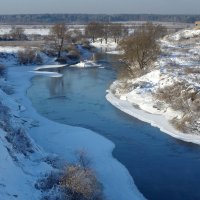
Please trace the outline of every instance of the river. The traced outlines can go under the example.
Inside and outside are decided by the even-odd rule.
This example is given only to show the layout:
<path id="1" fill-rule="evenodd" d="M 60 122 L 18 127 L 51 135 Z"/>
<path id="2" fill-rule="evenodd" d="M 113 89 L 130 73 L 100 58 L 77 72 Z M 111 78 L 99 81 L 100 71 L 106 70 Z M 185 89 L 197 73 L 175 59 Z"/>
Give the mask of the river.
<path id="1" fill-rule="evenodd" d="M 42 115 L 54 121 L 75 126 L 78 126 L 90 129 L 102 135 L 112 141 L 116 146 L 112 155 L 121 162 L 129 171 L 141 193 L 149 200 L 193 200 L 200 199 L 200 192 L 199 188 L 200 178 L 200 146 L 193 144 L 180 141 L 162 132 L 157 128 L 153 127 L 146 123 L 138 120 L 125 114 L 114 107 L 106 100 L 105 96 L 110 84 L 116 79 L 116 67 L 120 64 L 115 61 L 114 55 L 104 55 L 99 61 L 102 67 L 92 68 L 72 68 L 68 67 L 58 70 L 63 74 L 63 78 L 53 78 L 37 75 L 32 80 L 32 84 L 27 93 L 37 111 Z"/>

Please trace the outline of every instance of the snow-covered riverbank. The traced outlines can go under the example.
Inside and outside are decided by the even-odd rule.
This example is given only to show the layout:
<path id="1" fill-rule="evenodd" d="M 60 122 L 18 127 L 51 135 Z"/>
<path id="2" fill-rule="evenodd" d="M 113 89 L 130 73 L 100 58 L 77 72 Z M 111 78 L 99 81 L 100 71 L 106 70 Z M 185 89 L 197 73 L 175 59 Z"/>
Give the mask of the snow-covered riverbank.
<path id="1" fill-rule="evenodd" d="M 140 120 L 151 124 L 152 126 L 160 128 L 161 131 L 166 133 L 176 138 L 187 142 L 191 142 L 200 145 L 200 137 L 199 135 L 195 135 L 185 134 L 178 131 L 172 126 L 167 118 L 163 115 L 150 113 L 146 111 L 136 107 L 136 106 L 140 106 L 140 104 L 138 104 L 138 101 L 135 101 L 135 107 L 134 104 L 133 106 L 134 102 L 131 102 L 131 103 L 125 100 L 121 100 L 113 95 L 111 91 L 108 91 L 108 93 L 106 96 L 107 99 L 111 104 L 119 109 L 124 112 Z"/>
<path id="2" fill-rule="evenodd" d="M 140 192 L 139 192 L 134 184 L 132 177 L 129 174 L 125 167 L 112 157 L 112 152 L 115 145 L 109 141 L 101 136 L 89 130 L 77 127 L 73 127 L 57 123 L 49 120 L 41 116 L 36 112 L 26 94 L 27 89 L 30 84 L 30 80 L 34 73 L 29 73 L 35 68 L 26 66 L 22 67 L 18 66 L 13 66 L 9 67 L 8 74 L 8 79 L 14 87 L 15 91 L 13 98 L 17 99 L 18 102 L 26 108 L 22 113 L 20 117 L 36 120 L 38 125 L 37 127 L 33 127 L 28 130 L 29 133 L 37 145 L 39 145 L 44 151 L 58 155 L 61 158 L 69 162 L 74 162 L 76 159 L 75 152 L 78 150 L 84 149 L 88 155 L 91 160 L 92 166 L 95 170 L 98 178 L 100 182 L 102 182 L 107 199 L 112 200 L 116 200 L 145 199 Z"/>
<path id="3" fill-rule="evenodd" d="M 199 84 L 200 76 L 198 72 L 198 69 L 200 65 L 198 57 L 200 47 L 197 41 L 200 36 L 200 30 L 183 30 L 168 36 L 165 39 L 161 40 L 161 46 L 163 55 L 160 57 L 156 64 L 156 68 L 149 73 L 136 79 L 131 79 L 116 81 L 111 85 L 106 96 L 107 100 L 113 105 L 122 111 L 141 120 L 149 123 L 153 126 L 160 128 L 160 130 L 176 138 L 187 142 L 191 142 L 196 144 L 200 144 L 200 133 L 198 128 L 196 129 L 196 134 L 188 133 L 187 134 L 177 130 L 170 122 L 172 120 L 176 118 L 180 119 L 184 114 L 179 110 L 173 110 L 170 105 L 163 102 L 159 102 L 154 96 L 157 90 L 173 84 L 177 82 L 184 82 L 188 88 L 199 88 Z M 198 117 L 195 121 L 199 121 Z M 188 101 L 192 101 L 189 98 Z"/>

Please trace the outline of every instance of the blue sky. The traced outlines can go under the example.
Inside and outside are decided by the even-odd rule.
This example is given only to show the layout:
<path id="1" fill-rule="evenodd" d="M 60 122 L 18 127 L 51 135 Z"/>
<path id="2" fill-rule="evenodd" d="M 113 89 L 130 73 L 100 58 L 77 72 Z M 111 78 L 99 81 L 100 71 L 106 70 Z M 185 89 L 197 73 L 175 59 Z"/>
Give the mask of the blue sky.
<path id="1" fill-rule="evenodd" d="M 156 14 L 200 14 L 200 0 L 0 0 L 0 14 L 15 14 L 38 13 L 103 13 L 107 14 L 124 13 L 131 13 L 135 14 L 139 13 Z"/>

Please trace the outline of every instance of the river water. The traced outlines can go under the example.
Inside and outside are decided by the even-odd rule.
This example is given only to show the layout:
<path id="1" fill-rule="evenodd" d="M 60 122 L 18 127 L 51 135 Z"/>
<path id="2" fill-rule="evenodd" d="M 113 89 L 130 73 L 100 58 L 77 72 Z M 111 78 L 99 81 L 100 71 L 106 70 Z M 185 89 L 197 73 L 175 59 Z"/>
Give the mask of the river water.
<path id="1" fill-rule="evenodd" d="M 111 83 L 116 79 L 116 72 L 115 70 L 119 63 L 113 61 L 113 55 L 104 55 L 99 61 L 101 67 L 84 69 L 67 67 L 58 71 L 63 74 L 63 78 L 53 78 L 37 75 L 32 80 L 32 85 L 27 92 L 28 95 L 37 111 L 42 115 L 54 121 L 75 126 L 78 126 L 90 129 L 102 135 L 112 141 L 116 146 L 112 155 L 119 160 L 129 171 L 141 193 L 149 200 L 196 200 L 200 199 L 200 146 L 178 140 L 169 136 L 158 129 L 125 114 L 114 107 L 105 99 L 106 91 Z"/>

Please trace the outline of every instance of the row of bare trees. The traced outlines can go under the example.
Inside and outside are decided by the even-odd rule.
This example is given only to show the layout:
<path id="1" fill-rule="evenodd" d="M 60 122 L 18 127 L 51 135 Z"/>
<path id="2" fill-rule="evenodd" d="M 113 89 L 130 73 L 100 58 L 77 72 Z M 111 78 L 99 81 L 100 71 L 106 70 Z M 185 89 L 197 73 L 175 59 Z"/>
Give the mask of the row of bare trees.
<path id="1" fill-rule="evenodd" d="M 120 38 L 124 37 L 128 35 L 128 29 L 124 26 L 122 24 L 116 23 L 117 24 L 110 23 L 106 23 L 92 22 L 88 24 L 85 29 L 85 33 L 86 37 L 92 39 L 92 40 L 94 43 L 97 38 L 101 38 L 101 40 L 105 39 L 106 44 L 109 38 L 112 38 L 116 41 L 114 42 L 118 42 Z"/>
<path id="2" fill-rule="evenodd" d="M 55 25 L 51 28 L 49 36 L 47 38 L 48 42 L 49 40 L 52 48 L 57 51 L 57 57 L 60 58 L 61 54 L 61 53 L 64 49 L 64 46 L 68 43 L 75 43 L 78 41 L 85 39 L 92 39 L 93 43 L 97 38 L 101 38 L 102 41 L 104 38 L 107 44 L 108 38 L 113 38 L 118 43 L 119 39 L 128 35 L 128 30 L 123 25 L 119 24 L 109 24 L 111 23 L 106 24 L 95 22 L 91 22 L 86 26 L 85 31 L 85 35 L 79 31 L 77 30 L 71 31 L 68 27 L 68 26 L 63 23 L 61 24 L 57 24 Z"/>

